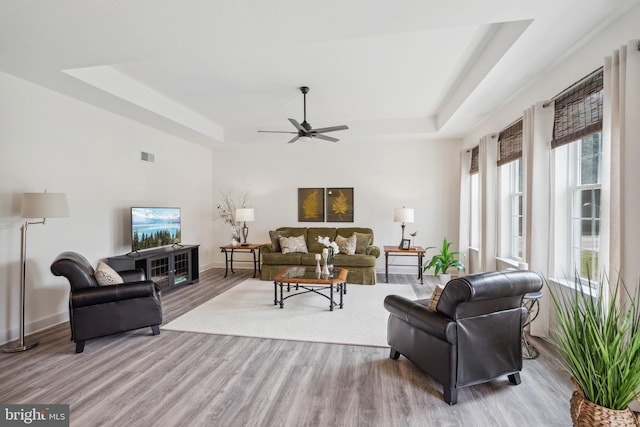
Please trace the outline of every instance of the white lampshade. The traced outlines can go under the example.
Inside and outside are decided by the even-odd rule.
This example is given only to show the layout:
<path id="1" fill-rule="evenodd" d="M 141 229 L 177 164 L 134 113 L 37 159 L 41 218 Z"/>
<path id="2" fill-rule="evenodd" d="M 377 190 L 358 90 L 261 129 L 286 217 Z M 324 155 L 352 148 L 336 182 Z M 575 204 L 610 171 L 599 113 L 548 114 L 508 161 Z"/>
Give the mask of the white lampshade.
<path id="1" fill-rule="evenodd" d="M 402 207 L 404 208 L 394 208 L 394 222 L 413 223 L 414 221 L 414 209 L 412 208 L 406 208 Z"/>
<path id="2" fill-rule="evenodd" d="M 65 193 L 23 193 L 22 198 L 21 218 L 49 218 L 68 217 L 69 213 L 66 195 Z"/>
<path id="3" fill-rule="evenodd" d="M 254 221 L 255 217 L 254 216 L 254 209 L 252 208 L 240 208 L 236 209 L 236 221 L 247 222 L 249 222 Z"/>

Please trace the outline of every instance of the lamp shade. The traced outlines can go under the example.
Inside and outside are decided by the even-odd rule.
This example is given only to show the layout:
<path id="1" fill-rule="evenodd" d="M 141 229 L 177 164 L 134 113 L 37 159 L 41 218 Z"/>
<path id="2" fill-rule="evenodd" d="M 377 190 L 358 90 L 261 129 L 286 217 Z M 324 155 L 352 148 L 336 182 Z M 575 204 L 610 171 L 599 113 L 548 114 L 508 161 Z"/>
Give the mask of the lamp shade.
<path id="1" fill-rule="evenodd" d="M 252 208 L 239 208 L 237 209 L 236 210 L 236 221 L 249 222 L 254 221 L 255 217 L 254 216 L 254 209 Z"/>
<path id="2" fill-rule="evenodd" d="M 21 218 L 49 218 L 68 217 L 69 213 L 66 195 L 65 193 L 23 193 L 22 197 Z"/>
<path id="3" fill-rule="evenodd" d="M 414 221 L 414 209 L 412 208 L 406 208 L 402 207 L 404 208 L 394 208 L 394 222 L 400 222 L 413 223 Z"/>

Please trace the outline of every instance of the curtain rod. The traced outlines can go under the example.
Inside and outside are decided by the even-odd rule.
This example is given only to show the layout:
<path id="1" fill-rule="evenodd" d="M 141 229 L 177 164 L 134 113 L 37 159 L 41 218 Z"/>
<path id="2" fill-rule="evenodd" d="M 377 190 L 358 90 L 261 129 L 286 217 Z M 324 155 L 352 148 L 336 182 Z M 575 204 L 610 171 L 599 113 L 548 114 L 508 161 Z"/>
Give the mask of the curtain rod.
<path id="1" fill-rule="evenodd" d="M 590 73 L 577 81 L 557 94 L 549 100 L 543 103 L 543 108 L 547 107 L 554 101 L 571 90 L 576 86 L 592 77 L 593 76 L 599 73 L 604 69 L 602 65 L 595 70 Z M 640 49 L 640 43 L 639 45 L 639 51 Z"/>

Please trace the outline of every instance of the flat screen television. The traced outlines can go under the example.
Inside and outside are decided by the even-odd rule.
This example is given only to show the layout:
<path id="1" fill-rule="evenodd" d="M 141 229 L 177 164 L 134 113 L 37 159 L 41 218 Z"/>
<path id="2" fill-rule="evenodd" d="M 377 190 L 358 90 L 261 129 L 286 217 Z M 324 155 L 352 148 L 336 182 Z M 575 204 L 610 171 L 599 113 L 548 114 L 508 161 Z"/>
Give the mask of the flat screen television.
<path id="1" fill-rule="evenodd" d="M 132 251 L 136 251 L 169 245 L 177 244 L 181 242 L 181 213 L 180 208 L 138 207 L 131 207 L 131 214 L 132 246 Z"/>

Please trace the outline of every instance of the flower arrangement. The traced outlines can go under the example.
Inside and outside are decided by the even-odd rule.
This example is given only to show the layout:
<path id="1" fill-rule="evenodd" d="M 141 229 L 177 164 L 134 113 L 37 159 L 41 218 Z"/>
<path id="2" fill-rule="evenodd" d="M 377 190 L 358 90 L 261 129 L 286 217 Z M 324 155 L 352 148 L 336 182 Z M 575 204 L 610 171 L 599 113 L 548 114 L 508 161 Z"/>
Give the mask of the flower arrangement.
<path id="1" fill-rule="evenodd" d="M 332 255 L 337 254 L 339 253 L 339 249 L 338 245 L 335 241 L 331 242 L 328 236 L 322 237 L 323 236 L 318 236 L 316 240 L 326 248 L 329 253 L 330 251 Z M 328 250 L 331 249 L 331 251 Z"/>

